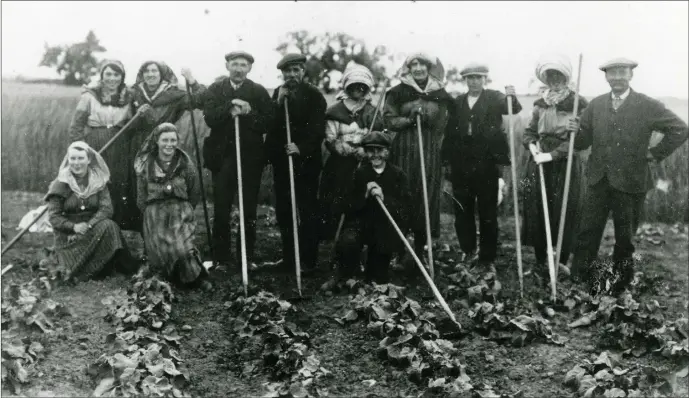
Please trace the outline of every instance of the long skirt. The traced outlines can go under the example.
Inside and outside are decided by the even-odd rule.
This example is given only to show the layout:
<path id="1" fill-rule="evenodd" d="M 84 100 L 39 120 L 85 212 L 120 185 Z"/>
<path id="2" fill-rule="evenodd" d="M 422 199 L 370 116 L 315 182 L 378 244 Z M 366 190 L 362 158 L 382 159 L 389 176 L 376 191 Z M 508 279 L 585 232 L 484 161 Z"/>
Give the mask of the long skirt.
<path id="1" fill-rule="evenodd" d="M 130 135 L 126 132 L 116 140 L 101 154 L 110 170 L 110 181 L 108 185 L 113 206 L 113 219 L 122 230 L 141 232 L 141 213 L 136 204 L 136 196 L 132 194 L 136 191 L 136 181 L 134 177 L 133 162 L 136 152 L 132 153 L 130 149 Z M 98 151 L 120 130 L 116 128 L 97 127 L 99 128 L 89 128 L 85 140 L 91 147 Z"/>
<path id="2" fill-rule="evenodd" d="M 411 193 L 410 225 L 412 230 L 421 232 L 425 235 L 425 216 L 418 134 L 416 127 L 412 127 L 397 134 L 390 148 L 390 163 L 400 167 L 407 176 Z M 430 128 L 426 128 L 422 130 L 426 180 L 427 184 L 431 235 L 435 240 L 440 237 L 440 198 L 443 179 L 442 170 L 442 162 L 440 153 L 442 142 L 442 134 Z"/>
<path id="3" fill-rule="evenodd" d="M 322 171 L 319 198 L 319 205 L 321 210 L 320 221 L 320 240 L 327 241 L 334 238 L 343 211 L 350 193 L 349 191 L 352 187 L 353 177 L 359 162 L 355 156 L 346 157 L 331 153 Z"/>
<path id="4" fill-rule="evenodd" d="M 522 244 L 536 248 L 537 257 L 544 255 L 547 250 L 547 243 L 540 180 L 539 167 L 531 158 L 527 164 L 521 183 L 523 213 L 522 218 Z M 584 164 L 579 156 L 575 154 L 573 159 L 567 207 L 560 262 L 564 264 L 573 250 L 574 246 L 584 191 L 582 181 Z M 567 159 L 563 159 L 543 164 L 544 175 L 553 248 L 556 246 L 565 186 Z M 537 259 L 541 262 L 545 259 Z"/>
<path id="5" fill-rule="evenodd" d="M 76 240 L 69 242 L 67 238 L 71 235 L 60 231 L 54 230 L 56 256 L 59 264 L 67 270 L 68 278 L 76 280 L 87 280 L 102 271 L 110 261 L 118 250 L 126 248 L 120 229 L 114 221 L 107 219 L 98 222 L 83 235 L 77 235 Z"/>
<path id="6" fill-rule="evenodd" d="M 167 278 L 185 284 L 193 282 L 206 271 L 200 262 L 194 243 L 194 234 L 196 224 L 194 210 L 189 202 L 178 199 L 167 199 L 147 204 L 144 213 L 143 228 L 144 242 L 151 269 L 162 274 Z"/>

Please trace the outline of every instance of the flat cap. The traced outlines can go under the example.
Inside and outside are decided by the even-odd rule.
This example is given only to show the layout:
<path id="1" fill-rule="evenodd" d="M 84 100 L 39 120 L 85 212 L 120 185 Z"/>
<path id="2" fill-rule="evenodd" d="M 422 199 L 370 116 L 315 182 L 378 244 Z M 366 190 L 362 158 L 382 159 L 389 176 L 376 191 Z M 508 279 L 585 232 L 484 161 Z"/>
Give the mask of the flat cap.
<path id="1" fill-rule="evenodd" d="M 303 54 L 291 53 L 286 55 L 279 61 L 277 65 L 277 69 L 282 69 L 288 65 L 297 64 L 304 64 L 307 59 Z"/>
<path id="2" fill-rule="evenodd" d="M 253 64 L 254 62 L 254 57 L 250 54 L 248 52 L 242 51 L 232 51 L 234 52 L 227 53 L 225 56 L 226 61 L 228 62 L 231 60 L 238 58 L 242 58 L 246 59 L 249 63 Z"/>
<path id="3" fill-rule="evenodd" d="M 615 58 L 601 65 L 599 68 L 601 71 L 605 71 L 610 68 L 615 67 L 629 67 L 633 69 L 638 66 L 638 62 L 625 58 Z"/>
<path id="4" fill-rule="evenodd" d="M 364 136 L 361 141 L 361 147 L 382 147 L 387 148 L 391 145 L 392 139 L 388 133 L 387 135 L 387 130 L 383 131 L 372 131 Z"/>
<path id="5" fill-rule="evenodd" d="M 486 65 L 478 63 L 470 63 L 463 68 L 460 72 L 460 76 L 464 77 L 472 75 L 488 76 L 489 72 L 489 68 Z"/>

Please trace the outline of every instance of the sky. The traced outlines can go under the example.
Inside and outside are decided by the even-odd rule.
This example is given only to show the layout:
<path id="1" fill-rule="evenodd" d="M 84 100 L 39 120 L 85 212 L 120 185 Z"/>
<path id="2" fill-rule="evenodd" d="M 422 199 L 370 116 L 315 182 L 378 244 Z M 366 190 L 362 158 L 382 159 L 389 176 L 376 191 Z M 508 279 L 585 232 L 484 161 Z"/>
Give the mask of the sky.
<path id="1" fill-rule="evenodd" d="M 493 88 L 503 90 L 505 85 L 514 85 L 518 93 L 527 92 L 537 61 L 545 53 L 555 51 L 568 55 L 575 70 L 579 54 L 583 55 L 580 93 L 590 97 L 610 90 L 598 65 L 612 58 L 627 57 L 639 62 L 631 85 L 634 89 L 652 96 L 689 97 L 689 2 L 563 2 L 433 2 L 429 1 L 365 2 L 263 2 L 240 1 L 226 2 L 120 2 L 2 1 L 2 76 L 57 77 L 53 70 L 38 67 L 45 44 L 68 44 L 83 40 L 89 30 L 93 30 L 107 51 L 96 56 L 118 59 L 125 63 L 128 83 L 132 83 L 139 66 L 148 59 L 166 61 L 180 77 L 180 68 L 189 67 L 200 82 L 210 84 L 216 77 L 225 74 L 224 53 L 235 50 L 249 51 L 256 59 L 250 78 L 271 89 L 281 83 L 276 65 L 281 56 L 274 49 L 287 32 L 305 29 L 313 33 L 344 32 L 361 39 L 371 48 L 383 44 L 392 52 L 401 55 L 419 51 L 436 55 L 448 69 L 450 65 L 461 67 L 470 62 L 482 62 L 489 66 Z M 400 65 L 391 65 L 395 71 Z"/>

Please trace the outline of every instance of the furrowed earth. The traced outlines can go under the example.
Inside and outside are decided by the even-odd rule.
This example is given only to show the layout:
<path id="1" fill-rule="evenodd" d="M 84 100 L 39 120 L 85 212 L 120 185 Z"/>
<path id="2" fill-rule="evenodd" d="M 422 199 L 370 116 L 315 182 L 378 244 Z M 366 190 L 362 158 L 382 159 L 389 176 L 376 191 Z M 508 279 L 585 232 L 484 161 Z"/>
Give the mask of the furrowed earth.
<path id="1" fill-rule="evenodd" d="M 395 269 L 391 283 L 405 288 L 399 296 L 392 287 L 365 286 L 354 281 L 332 293 L 319 289 L 334 274 L 329 265 L 331 243 L 321 244 L 319 271 L 303 276 L 303 298 L 299 300 L 295 275 L 276 272 L 270 265 L 249 271 L 249 301 L 244 298 L 239 269 L 213 269 L 211 291 L 174 289 L 169 309 L 160 326 L 147 327 L 159 331 L 160 345 L 174 347 L 180 360 L 167 360 L 178 368 L 159 372 L 149 365 L 120 365 L 110 360 L 121 383 L 121 369 L 134 366 L 148 377 L 133 387 L 152 394 L 203 396 L 329 396 L 334 397 L 499 396 L 686 396 L 689 350 L 687 346 L 688 242 L 686 224 L 645 224 L 637 236 L 637 280 L 631 291 L 633 300 L 608 302 L 585 297 L 563 275 L 558 284 L 558 301 L 550 303 L 549 288 L 541 286 L 529 272 L 534 263 L 533 250 L 524 247 L 524 299 L 520 299 L 512 217 L 500 219 L 500 246 L 495 277 L 484 270 L 457 266 L 458 248 L 451 214 L 442 215 L 442 232 L 434 253 L 437 284 L 464 329 L 461 333 L 450 324 L 422 277 L 410 280 Z M 52 234 L 28 233 L 3 257 L 3 267 L 13 263 L 13 269 L 3 276 L 3 396 L 90 396 L 107 383 L 93 367 L 114 341 L 130 341 L 116 323 L 105 318 L 113 312 L 111 302 L 124 302 L 136 280 L 120 275 L 70 286 L 51 278 L 44 249 L 52 246 Z M 49 321 L 25 325 L 24 318 L 8 321 L 6 306 L 12 285 L 20 285 L 44 276 L 51 290 L 42 285 L 41 295 L 62 306 L 48 315 Z M 20 219 L 28 211 L 41 205 L 42 194 L 2 192 L 2 232 L 4 245 L 14 236 Z M 275 261 L 280 255 L 280 240 L 272 208 L 261 206 L 256 250 L 259 263 Z M 609 222 L 601 248 L 603 258 L 611 253 L 615 237 Z M 409 376 L 416 360 L 429 364 L 435 374 L 421 373 L 421 380 Z M 201 207 L 197 211 L 198 245 L 207 247 Z M 427 344 L 446 340 L 454 346 L 430 356 Z M 34 354 L 19 354 L 7 347 L 32 346 Z M 140 238 L 127 237 L 132 251 L 141 251 Z M 17 379 L 14 361 L 23 363 L 22 382 L 12 383 Z M 392 334 L 388 326 L 403 325 L 402 336 Z M 569 327 L 585 317 L 591 325 Z M 674 330 L 675 339 L 656 337 Z M 293 304 L 290 308 L 264 292 Z M 135 352 L 131 344 L 124 351 Z M 116 353 L 109 358 L 125 358 Z"/>

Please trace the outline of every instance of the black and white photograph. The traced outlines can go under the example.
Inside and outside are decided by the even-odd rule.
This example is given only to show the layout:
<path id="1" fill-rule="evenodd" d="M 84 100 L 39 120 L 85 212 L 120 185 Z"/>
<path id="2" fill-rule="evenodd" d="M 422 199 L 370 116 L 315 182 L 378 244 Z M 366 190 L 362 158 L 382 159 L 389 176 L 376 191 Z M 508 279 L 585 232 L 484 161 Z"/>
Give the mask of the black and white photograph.
<path id="1" fill-rule="evenodd" d="M 0 2 L 1 30 L 0 160 L 2 397 L 397 397 L 401 398 L 688 397 L 689 389 L 689 1 L 4 1 Z"/>

